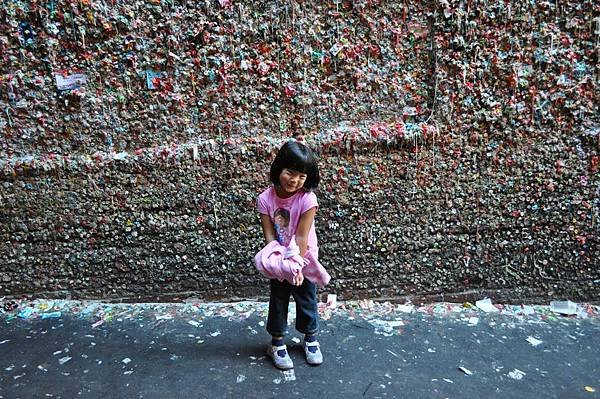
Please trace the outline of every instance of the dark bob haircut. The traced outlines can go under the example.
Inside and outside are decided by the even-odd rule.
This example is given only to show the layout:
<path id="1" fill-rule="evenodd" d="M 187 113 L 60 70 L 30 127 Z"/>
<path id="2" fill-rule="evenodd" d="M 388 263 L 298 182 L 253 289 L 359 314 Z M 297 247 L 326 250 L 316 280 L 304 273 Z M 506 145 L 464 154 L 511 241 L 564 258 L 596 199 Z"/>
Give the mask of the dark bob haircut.
<path id="1" fill-rule="evenodd" d="M 304 145 L 294 140 L 290 140 L 281 147 L 271 165 L 270 174 L 270 180 L 276 186 L 280 186 L 279 177 L 283 169 L 290 169 L 307 175 L 303 188 L 309 191 L 316 189 L 319 183 L 320 179 L 318 167 L 316 159 L 312 151 Z"/>

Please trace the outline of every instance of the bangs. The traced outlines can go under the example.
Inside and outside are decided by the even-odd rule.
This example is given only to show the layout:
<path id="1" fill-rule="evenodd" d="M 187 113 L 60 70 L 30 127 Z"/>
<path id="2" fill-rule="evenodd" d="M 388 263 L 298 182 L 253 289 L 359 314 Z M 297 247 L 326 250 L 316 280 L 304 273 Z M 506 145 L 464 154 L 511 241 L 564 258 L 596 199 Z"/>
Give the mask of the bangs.
<path id="1" fill-rule="evenodd" d="M 291 157 L 287 160 L 289 161 L 287 165 L 284 165 L 284 168 L 291 169 L 297 172 L 306 174 L 310 171 L 314 161 L 304 154 L 291 153 Z"/>

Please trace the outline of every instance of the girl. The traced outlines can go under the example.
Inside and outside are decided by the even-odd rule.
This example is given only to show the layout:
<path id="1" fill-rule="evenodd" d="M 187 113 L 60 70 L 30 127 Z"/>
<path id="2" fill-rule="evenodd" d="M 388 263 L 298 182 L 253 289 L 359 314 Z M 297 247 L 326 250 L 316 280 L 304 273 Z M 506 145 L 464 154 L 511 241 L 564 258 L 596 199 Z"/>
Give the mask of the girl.
<path id="1" fill-rule="evenodd" d="M 276 240 L 282 245 L 288 246 L 293 235 L 300 250 L 300 256 L 304 257 L 308 251 L 317 259 L 318 255 L 318 246 L 314 223 L 314 219 L 318 206 L 316 195 L 311 191 L 317 188 L 320 178 L 316 160 L 311 150 L 302 144 L 295 141 L 288 141 L 278 152 L 270 168 L 270 180 L 274 184 L 259 195 L 257 205 L 266 244 Z M 275 279 L 270 279 L 270 297 L 267 330 L 272 336 L 271 344 L 267 348 L 267 353 L 272 359 L 275 366 L 280 369 L 292 369 L 293 364 L 283 339 L 287 326 L 288 307 L 290 294 L 294 297 L 296 305 L 296 329 L 305 335 L 303 345 L 307 363 L 318 366 L 323 360 L 316 334 L 318 330 L 318 315 L 316 293 L 316 285 L 307 279 L 299 272 L 292 283 Z"/>

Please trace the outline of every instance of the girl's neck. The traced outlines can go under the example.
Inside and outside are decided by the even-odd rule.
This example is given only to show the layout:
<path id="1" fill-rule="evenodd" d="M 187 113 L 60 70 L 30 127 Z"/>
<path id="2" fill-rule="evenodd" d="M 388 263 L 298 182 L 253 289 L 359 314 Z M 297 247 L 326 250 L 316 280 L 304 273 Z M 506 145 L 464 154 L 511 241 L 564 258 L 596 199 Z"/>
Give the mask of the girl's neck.
<path id="1" fill-rule="evenodd" d="M 298 190 L 292 193 L 288 193 L 281 188 L 282 187 L 274 186 L 274 188 L 276 192 L 276 194 L 279 198 L 286 199 L 290 198 L 299 192 L 301 190 Z"/>

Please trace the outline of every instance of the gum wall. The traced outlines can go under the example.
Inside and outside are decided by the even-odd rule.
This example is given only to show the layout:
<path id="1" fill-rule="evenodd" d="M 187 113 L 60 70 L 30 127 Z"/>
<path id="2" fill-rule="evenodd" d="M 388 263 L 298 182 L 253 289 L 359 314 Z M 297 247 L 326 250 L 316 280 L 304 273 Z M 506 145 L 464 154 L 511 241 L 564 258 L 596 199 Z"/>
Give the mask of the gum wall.
<path id="1" fill-rule="evenodd" d="M 107 299 L 186 298 L 224 299 L 266 296 L 268 284 L 253 267 L 253 257 L 263 242 L 254 200 L 268 184 L 268 167 L 278 147 L 292 136 L 317 150 L 322 178 L 317 219 L 321 261 L 334 278 L 326 290 L 346 299 L 365 297 L 460 298 L 483 294 L 506 300 L 565 298 L 597 301 L 600 297 L 600 254 L 598 248 L 600 114 L 598 108 L 600 5 L 593 1 L 521 1 L 445 0 L 420 2 L 371 0 L 241 1 L 5 0 L 0 9 L 0 294 Z"/>

